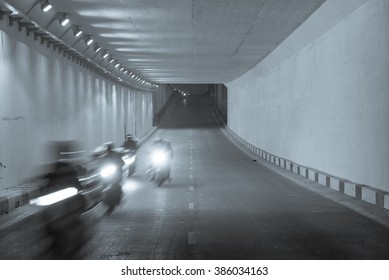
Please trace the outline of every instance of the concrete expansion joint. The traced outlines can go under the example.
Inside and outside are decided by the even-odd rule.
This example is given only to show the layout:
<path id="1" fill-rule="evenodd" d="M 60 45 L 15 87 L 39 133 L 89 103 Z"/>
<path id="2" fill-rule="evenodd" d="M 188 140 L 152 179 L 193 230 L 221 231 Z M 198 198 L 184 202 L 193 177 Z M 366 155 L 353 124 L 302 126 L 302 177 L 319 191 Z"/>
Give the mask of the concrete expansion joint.
<path id="1" fill-rule="evenodd" d="M 359 200 L 361 200 L 385 209 L 389 210 L 389 193 L 369 186 L 352 182 L 346 179 L 343 179 L 309 167 L 303 166 L 290 160 L 276 156 L 261 149 L 253 145 L 239 136 L 234 132 L 225 124 L 221 128 L 226 135 L 230 137 L 237 146 L 241 146 L 247 151 L 254 154 L 264 160 L 288 171 L 324 186 Z M 219 113 L 216 109 L 213 109 L 214 113 L 219 120 L 223 121 Z"/>

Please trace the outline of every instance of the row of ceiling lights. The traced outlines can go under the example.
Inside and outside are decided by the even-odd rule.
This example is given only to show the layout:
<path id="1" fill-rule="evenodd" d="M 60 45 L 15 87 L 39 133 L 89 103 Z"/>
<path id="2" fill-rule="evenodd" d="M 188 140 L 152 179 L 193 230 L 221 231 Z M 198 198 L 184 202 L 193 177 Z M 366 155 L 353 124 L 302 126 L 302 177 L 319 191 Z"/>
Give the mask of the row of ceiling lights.
<path id="1" fill-rule="evenodd" d="M 175 91 L 183 95 L 184 96 L 190 95 L 189 94 L 183 91 L 178 89 L 174 89 Z"/>
<path id="2" fill-rule="evenodd" d="M 129 70 L 122 66 L 116 59 L 111 56 L 108 61 L 109 65 L 110 64 L 114 63 L 114 69 L 117 69 L 125 75 L 126 75 L 142 85 L 153 87 L 158 87 L 158 85 L 147 81 L 139 77 Z M 59 24 L 64 27 L 70 23 L 70 19 L 66 14 L 62 13 L 59 18 Z M 40 5 L 43 12 L 47 12 L 54 8 L 49 1 L 46 1 Z M 79 26 L 73 26 L 73 33 L 75 37 L 80 37 L 83 33 Z M 84 40 L 87 46 L 91 45 L 93 43 L 93 39 L 90 35 L 85 35 Z M 96 53 L 100 52 L 102 48 L 98 43 L 94 43 L 93 47 L 93 51 Z M 0 19 L 3 19 L 3 15 L 11 15 L 13 11 L 4 11 L 0 10 Z M 101 54 L 104 61 L 109 55 L 106 49 Z M 104 69 L 104 73 L 114 75 L 109 71 Z M 121 82 L 123 82 L 122 78 L 118 77 L 117 79 Z M 31 24 L 25 23 L 21 23 L 28 27 L 27 24 L 29 25 Z M 30 25 L 30 29 L 27 29 L 27 31 L 32 30 Z M 14 19 L 10 17 L 10 22 Z"/>
<path id="3" fill-rule="evenodd" d="M 151 86 L 158 87 L 158 85 L 154 84 L 151 83 L 135 75 L 135 74 L 128 70 L 123 66 L 119 67 L 120 63 L 116 60 L 116 63 L 114 64 L 114 68 L 120 68 L 119 69 L 119 71 L 123 71 L 123 74 L 128 75 L 135 80 L 143 84 L 149 85 Z M 44 12 L 46 12 L 52 9 L 53 8 L 52 4 L 48 1 L 44 2 L 41 7 Z M 70 21 L 66 14 L 63 14 L 61 18 L 59 20 L 61 26 L 66 26 Z M 74 36 L 77 37 L 81 36 L 83 32 L 78 26 L 74 26 Z M 88 46 L 92 44 L 94 39 L 90 36 L 86 36 L 85 38 L 85 42 Z M 100 51 L 101 50 L 101 46 L 96 43 L 95 43 L 93 47 L 93 48 L 96 53 Z M 106 50 L 102 54 L 103 59 L 107 58 L 109 55 Z M 115 60 L 112 56 L 108 61 L 111 65 Z"/>

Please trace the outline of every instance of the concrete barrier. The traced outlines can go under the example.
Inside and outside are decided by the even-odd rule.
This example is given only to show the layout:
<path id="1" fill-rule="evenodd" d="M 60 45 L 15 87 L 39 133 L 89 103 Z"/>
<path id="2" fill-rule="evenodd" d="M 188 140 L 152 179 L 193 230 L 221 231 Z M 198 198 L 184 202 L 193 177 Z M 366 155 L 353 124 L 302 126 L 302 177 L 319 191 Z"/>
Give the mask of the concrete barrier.
<path id="1" fill-rule="evenodd" d="M 384 194 L 384 206 L 383 207 L 388 210 L 389 210 L 389 194 Z"/>
<path id="2" fill-rule="evenodd" d="M 367 187 L 368 186 L 361 186 L 361 198 L 362 200 L 372 204 L 377 204 L 377 193 L 376 191 L 372 189 Z"/>
<path id="3" fill-rule="evenodd" d="M 344 182 L 344 193 L 349 196 L 356 198 L 357 197 L 356 184 L 354 184 L 350 182 Z"/>
<path id="4" fill-rule="evenodd" d="M 299 166 L 299 175 L 303 177 L 307 177 L 306 175 L 308 171 L 307 171 L 308 169 L 307 168 L 303 166 Z"/>
<path id="5" fill-rule="evenodd" d="M 20 207 L 21 206 L 29 203 L 30 199 L 38 197 L 40 195 L 41 191 L 46 185 L 47 181 L 40 178 L 14 187 L 0 192 L 0 215 L 8 213 Z"/>
<path id="6" fill-rule="evenodd" d="M 308 179 L 313 180 L 311 181 L 315 181 L 315 177 L 316 173 L 314 170 L 310 169 L 308 169 Z"/>
<path id="7" fill-rule="evenodd" d="M 299 166 L 297 164 L 293 163 L 292 162 L 292 167 L 291 168 L 293 173 L 299 175 Z"/>
<path id="8" fill-rule="evenodd" d="M 330 177 L 330 181 L 329 179 L 330 182 L 329 187 L 334 190 L 336 191 L 340 191 L 340 181 L 342 181 L 338 178 L 334 177 Z"/>
<path id="9" fill-rule="evenodd" d="M 261 158 L 275 165 L 322 185 L 349 196 L 383 208 L 389 210 L 389 193 L 367 186 L 354 183 L 344 179 L 307 167 L 298 164 L 291 161 L 266 152 L 257 147 L 254 146 L 257 150 L 256 154 Z M 239 142 L 249 144 L 229 128 L 226 125 L 226 130 L 231 137 Z"/>
<path id="10" fill-rule="evenodd" d="M 323 173 L 318 172 L 318 183 L 324 186 L 327 186 L 327 175 Z"/>

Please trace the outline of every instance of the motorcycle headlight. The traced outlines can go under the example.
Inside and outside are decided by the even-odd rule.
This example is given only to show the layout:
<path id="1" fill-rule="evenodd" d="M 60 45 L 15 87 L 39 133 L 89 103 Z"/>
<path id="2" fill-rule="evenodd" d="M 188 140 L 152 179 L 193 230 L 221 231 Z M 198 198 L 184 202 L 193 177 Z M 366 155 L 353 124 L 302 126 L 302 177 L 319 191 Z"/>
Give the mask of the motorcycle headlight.
<path id="1" fill-rule="evenodd" d="M 30 200 L 30 205 L 45 206 L 50 205 L 66 199 L 76 195 L 78 192 L 77 188 L 73 187 L 68 187 L 68 188 L 57 191 L 37 198 L 35 199 Z"/>
<path id="2" fill-rule="evenodd" d="M 168 157 L 166 153 L 162 151 L 157 151 L 152 154 L 152 161 L 156 164 L 164 164 L 168 161 Z"/>
<path id="3" fill-rule="evenodd" d="M 108 177 L 112 175 L 116 172 L 117 167 L 114 165 L 109 165 L 105 167 L 100 171 L 100 175 L 104 178 Z"/>

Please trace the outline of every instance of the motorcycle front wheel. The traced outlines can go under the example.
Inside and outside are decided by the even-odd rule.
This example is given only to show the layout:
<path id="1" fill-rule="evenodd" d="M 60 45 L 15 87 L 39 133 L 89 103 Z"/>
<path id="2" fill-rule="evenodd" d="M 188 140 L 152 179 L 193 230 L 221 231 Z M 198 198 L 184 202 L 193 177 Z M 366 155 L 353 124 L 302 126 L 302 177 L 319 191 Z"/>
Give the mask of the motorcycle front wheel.
<path id="1" fill-rule="evenodd" d="M 114 184 L 116 185 L 111 186 L 111 189 L 107 192 L 106 196 L 103 201 L 108 207 L 107 213 L 110 214 L 111 214 L 117 205 L 119 205 L 123 196 L 123 192 L 120 184 L 118 183 Z"/>

